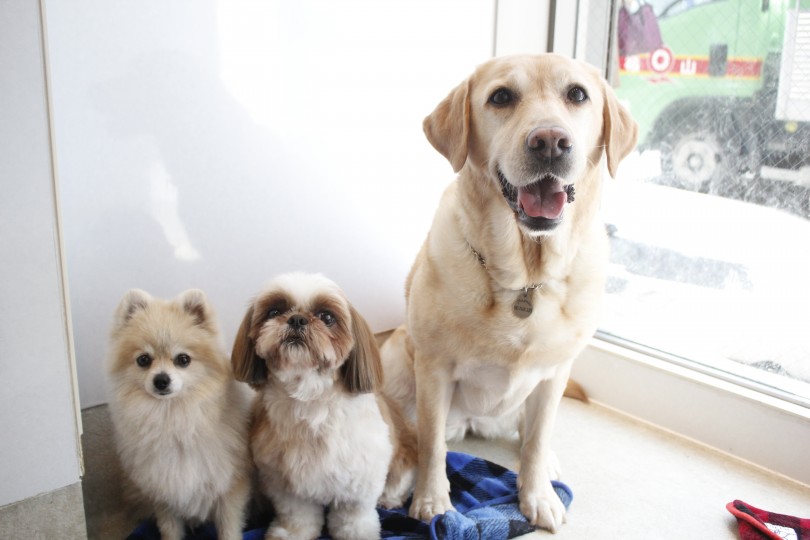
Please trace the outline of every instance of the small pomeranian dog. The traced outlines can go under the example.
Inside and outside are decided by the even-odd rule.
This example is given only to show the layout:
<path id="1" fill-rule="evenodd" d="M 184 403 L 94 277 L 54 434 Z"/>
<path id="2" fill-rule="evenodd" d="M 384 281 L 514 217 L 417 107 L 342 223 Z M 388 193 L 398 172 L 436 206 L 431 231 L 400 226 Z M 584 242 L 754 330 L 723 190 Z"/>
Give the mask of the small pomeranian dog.
<path id="1" fill-rule="evenodd" d="M 369 327 L 335 283 L 319 274 L 294 273 L 279 276 L 251 302 L 237 335 L 231 360 L 236 378 L 251 384 L 258 391 L 254 403 L 250 444 L 262 491 L 273 503 L 276 515 L 264 539 L 309 540 L 320 536 L 324 523 L 324 507 L 329 507 L 327 529 L 335 540 L 364 540 L 380 538 L 380 521 L 375 506 L 400 507 L 412 488 L 416 463 L 416 434 L 392 402 L 382 395 L 382 368 L 376 340 Z"/>
<path id="2" fill-rule="evenodd" d="M 220 540 L 241 540 L 246 508 L 251 489 L 248 432 L 250 390 L 233 377 L 213 312 L 201 290 L 189 290 L 169 302 L 154 298 L 144 291 L 133 289 L 125 294 L 115 313 L 107 365 L 110 410 L 118 453 L 124 470 L 135 490 L 131 495 L 154 510 L 161 537 L 165 540 L 182 540 L 186 525 L 194 526 L 213 519 Z"/>

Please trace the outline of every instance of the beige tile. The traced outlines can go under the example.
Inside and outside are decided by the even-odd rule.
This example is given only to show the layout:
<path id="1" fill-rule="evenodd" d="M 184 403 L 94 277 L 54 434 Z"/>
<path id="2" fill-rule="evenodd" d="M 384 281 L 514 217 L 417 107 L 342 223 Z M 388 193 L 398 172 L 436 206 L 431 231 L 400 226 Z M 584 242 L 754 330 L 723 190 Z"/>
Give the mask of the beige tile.
<path id="1" fill-rule="evenodd" d="M 735 540 L 739 538 L 735 520 L 725 508 L 726 503 L 738 498 L 760 508 L 801 517 L 810 517 L 810 488 L 773 474 L 716 451 L 660 430 L 600 406 L 564 399 L 560 409 L 554 440 L 554 448 L 562 465 L 563 481 L 571 487 L 574 495 L 567 522 L 553 537 L 557 540 L 590 538 L 636 540 L 696 538 Z M 125 509 L 121 496 L 120 471 L 115 460 L 106 406 L 82 411 L 85 430 L 83 438 L 87 474 L 84 480 L 85 503 L 89 539 L 122 538 L 134 528 L 138 516 Z M 516 470 L 519 444 L 516 439 L 488 441 L 469 437 L 463 443 L 450 443 L 450 449 L 477 455 Z M 527 538 L 551 537 L 546 531 L 530 534 Z"/>
<path id="2" fill-rule="evenodd" d="M 81 540 L 86 538 L 85 518 L 83 510 L 81 485 L 76 483 L 54 491 L 34 497 L 0 508 L 0 538 L 5 540 Z"/>

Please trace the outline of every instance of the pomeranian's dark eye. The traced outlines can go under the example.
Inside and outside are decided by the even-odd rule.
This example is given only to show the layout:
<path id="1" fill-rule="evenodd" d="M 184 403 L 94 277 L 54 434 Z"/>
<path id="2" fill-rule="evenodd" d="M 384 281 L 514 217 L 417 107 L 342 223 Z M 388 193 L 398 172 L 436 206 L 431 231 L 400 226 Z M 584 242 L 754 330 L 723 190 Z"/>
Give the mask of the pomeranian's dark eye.
<path id="1" fill-rule="evenodd" d="M 333 313 L 325 310 L 317 313 L 317 317 L 328 327 L 333 326 L 336 322 L 336 318 Z"/>
<path id="2" fill-rule="evenodd" d="M 136 363 L 139 367 L 146 368 L 150 366 L 152 361 L 151 357 L 147 354 L 142 354 L 136 358 Z"/>
<path id="3" fill-rule="evenodd" d="M 191 360 L 190 355 L 183 353 L 181 353 L 176 356 L 174 360 L 174 364 L 178 367 L 182 367 L 182 368 L 186 367 L 190 364 Z"/>
<path id="4" fill-rule="evenodd" d="M 493 92 L 490 97 L 489 102 L 494 105 L 499 106 L 506 105 L 514 100 L 514 95 L 509 89 L 505 88 L 500 88 Z"/>
<path id="5" fill-rule="evenodd" d="M 588 99 L 588 95 L 582 87 L 578 86 L 575 86 L 568 90 L 567 96 L 570 101 L 576 103 L 580 103 L 585 101 Z"/>

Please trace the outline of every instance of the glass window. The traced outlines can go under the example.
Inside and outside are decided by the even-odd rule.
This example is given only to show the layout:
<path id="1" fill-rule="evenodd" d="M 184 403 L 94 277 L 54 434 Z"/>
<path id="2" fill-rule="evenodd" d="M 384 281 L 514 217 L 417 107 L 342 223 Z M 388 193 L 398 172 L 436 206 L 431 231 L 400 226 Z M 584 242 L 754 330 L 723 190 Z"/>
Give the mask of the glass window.
<path id="1" fill-rule="evenodd" d="M 810 0 L 692 0 L 639 2 L 623 0 L 618 3 L 606 67 L 618 95 L 639 123 L 639 149 L 624 162 L 616 180 L 606 185 L 604 212 L 613 247 L 602 335 L 658 350 L 679 362 L 770 391 L 795 402 L 810 405 Z"/>

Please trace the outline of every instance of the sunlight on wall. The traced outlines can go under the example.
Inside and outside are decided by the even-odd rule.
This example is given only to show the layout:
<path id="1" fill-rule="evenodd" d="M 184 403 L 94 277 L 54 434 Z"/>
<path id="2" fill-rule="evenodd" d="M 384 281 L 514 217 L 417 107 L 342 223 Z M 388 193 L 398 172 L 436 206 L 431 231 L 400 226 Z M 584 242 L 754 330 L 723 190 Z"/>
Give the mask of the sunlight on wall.
<path id="1" fill-rule="evenodd" d="M 294 270 L 322 272 L 340 284 L 376 332 L 393 328 L 404 319 L 404 279 L 432 221 L 441 192 L 454 176 L 450 166 L 423 137 L 421 120 L 492 51 L 495 9 L 493 0 L 411 1 L 307 1 L 187 0 L 173 3 L 112 0 L 100 4 L 49 2 L 47 11 L 53 85 L 54 120 L 81 401 L 83 408 L 105 401 L 102 364 L 112 311 L 125 290 L 137 287 L 164 298 L 193 287 L 204 289 L 213 303 L 229 345 L 250 297 L 275 274 Z"/>
<path id="2" fill-rule="evenodd" d="M 153 164 L 150 173 L 150 186 L 151 212 L 154 219 L 160 226 L 167 241 L 174 249 L 174 255 L 180 261 L 192 262 L 200 258 L 200 253 L 192 244 L 185 226 L 179 213 L 178 196 L 177 186 L 171 182 L 171 178 L 165 168 L 160 164 Z"/>

